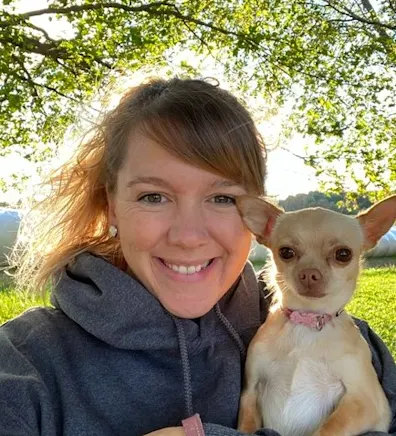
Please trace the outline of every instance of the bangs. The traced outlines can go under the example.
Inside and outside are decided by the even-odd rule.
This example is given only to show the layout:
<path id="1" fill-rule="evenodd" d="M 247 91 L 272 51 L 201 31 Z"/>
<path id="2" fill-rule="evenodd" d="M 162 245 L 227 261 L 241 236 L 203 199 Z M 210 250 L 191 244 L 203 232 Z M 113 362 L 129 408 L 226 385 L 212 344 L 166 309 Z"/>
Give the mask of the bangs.
<path id="1" fill-rule="evenodd" d="M 143 117 L 139 125 L 142 134 L 154 141 L 174 156 L 192 165 L 216 174 L 239 184 L 245 188 L 248 194 L 264 195 L 264 153 L 265 149 L 260 136 L 254 126 L 253 122 L 248 114 L 237 108 L 230 109 L 206 102 L 204 108 L 200 107 L 198 101 L 192 102 L 177 102 L 177 104 L 159 108 L 147 118 Z"/>

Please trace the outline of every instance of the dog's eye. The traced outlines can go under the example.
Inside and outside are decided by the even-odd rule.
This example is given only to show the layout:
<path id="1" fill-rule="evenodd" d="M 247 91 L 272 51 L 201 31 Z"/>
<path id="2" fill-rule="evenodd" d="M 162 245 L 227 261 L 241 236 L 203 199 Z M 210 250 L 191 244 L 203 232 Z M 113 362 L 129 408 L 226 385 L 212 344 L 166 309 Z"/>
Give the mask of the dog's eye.
<path id="1" fill-rule="evenodd" d="M 346 248 L 342 248 L 337 250 L 336 249 L 335 256 L 336 260 L 340 262 L 348 262 L 350 261 L 352 257 L 352 253 L 350 249 Z"/>
<path id="2" fill-rule="evenodd" d="M 295 252 L 292 248 L 288 247 L 281 247 L 279 250 L 279 254 L 282 259 L 288 260 L 294 257 L 295 256 Z"/>

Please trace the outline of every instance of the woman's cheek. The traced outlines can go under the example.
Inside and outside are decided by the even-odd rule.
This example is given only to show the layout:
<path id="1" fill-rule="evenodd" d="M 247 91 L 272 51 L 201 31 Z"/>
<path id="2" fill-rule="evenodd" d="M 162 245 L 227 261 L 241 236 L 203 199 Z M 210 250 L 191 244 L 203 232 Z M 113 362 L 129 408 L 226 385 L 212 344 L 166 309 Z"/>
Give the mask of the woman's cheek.
<path id="1" fill-rule="evenodd" d="M 125 233 L 121 233 L 121 238 L 123 238 L 127 245 L 132 246 L 138 251 L 146 250 L 153 247 L 163 240 L 166 236 L 168 225 L 168 220 L 159 214 L 136 213 L 129 220 L 125 220 L 123 224 L 123 229 Z"/>
<path id="2" fill-rule="evenodd" d="M 246 229 L 240 216 L 236 210 L 232 209 L 221 213 L 212 213 L 210 219 L 210 226 L 213 232 L 223 235 L 226 238 L 238 238 L 243 237 L 249 235 L 250 238 L 250 232 Z"/>

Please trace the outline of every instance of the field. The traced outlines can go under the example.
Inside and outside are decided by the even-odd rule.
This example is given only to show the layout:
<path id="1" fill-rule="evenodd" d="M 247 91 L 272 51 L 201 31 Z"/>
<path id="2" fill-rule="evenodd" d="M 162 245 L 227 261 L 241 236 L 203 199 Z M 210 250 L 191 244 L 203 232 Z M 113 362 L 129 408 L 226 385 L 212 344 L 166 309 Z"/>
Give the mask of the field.
<path id="1" fill-rule="evenodd" d="M 370 325 L 381 337 L 387 345 L 396 359 L 396 267 L 388 267 L 390 268 L 367 269 L 363 270 L 356 295 L 348 307 L 349 312 L 354 315 L 367 321 Z M 44 301 L 42 297 L 16 293 L 10 286 L 0 285 L 0 324 L 17 315 L 23 311 L 33 306 L 48 304 L 48 300 Z"/>
<path id="2" fill-rule="evenodd" d="M 382 338 L 389 348 L 396 360 L 396 267 L 388 267 L 390 268 L 367 269 L 363 271 L 357 292 L 354 298 L 347 308 L 352 314 L 367 321 L 377 334 Z"/>
<path id="3" fill-rule="evenodd" d="M 34 306 L 39 306 L 48 305 L 48 301 L 39 296 L 35 296 L 18 293 L 14 291 L 8 287 L 0 287 L 0 324 L 1 324 L 14 317 L 18 315 L 24 311 Z"/>

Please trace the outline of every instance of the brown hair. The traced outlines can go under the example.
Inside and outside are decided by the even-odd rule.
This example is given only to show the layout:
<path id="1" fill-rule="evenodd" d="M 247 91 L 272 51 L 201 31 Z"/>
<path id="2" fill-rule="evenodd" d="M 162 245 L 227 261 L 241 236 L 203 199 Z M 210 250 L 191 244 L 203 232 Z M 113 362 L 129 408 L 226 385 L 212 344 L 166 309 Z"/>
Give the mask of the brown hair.
<path id="1" fill-rule="evenodd" d="M 206 81 L 174 78 L 170 80 L 152 79 L 130 90 L 125 94 L 116 108 L 107 114 L 102 122 L 94 130 L 91 139 L 81 144 L 74 156 L 49 178 L 50 191 L 47 197 L 33 208 L 22 224 L 18 243 L 11 258 L 18 267 L 17 278 L 20 285 L 42 289 L 52 275 L 82 252 L 88 251 L 105 258 L 122 269 L 126 268 L 118 240 L 109 237 L 107 190 L 110 194 L 116 190 L 117 175 L 124 161 L 130 134 L 137 130 L 156 142 L 170 153 L 191 164 L 241 184 L 251 194 L 264 195 L 265 148 L 249 113 L 237 99 L 228 92 Z"/>

